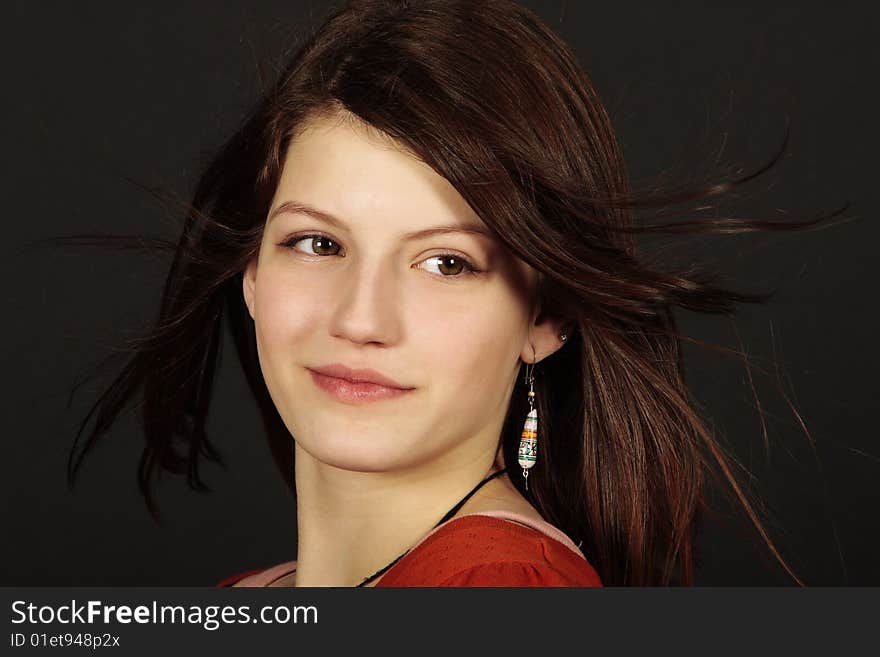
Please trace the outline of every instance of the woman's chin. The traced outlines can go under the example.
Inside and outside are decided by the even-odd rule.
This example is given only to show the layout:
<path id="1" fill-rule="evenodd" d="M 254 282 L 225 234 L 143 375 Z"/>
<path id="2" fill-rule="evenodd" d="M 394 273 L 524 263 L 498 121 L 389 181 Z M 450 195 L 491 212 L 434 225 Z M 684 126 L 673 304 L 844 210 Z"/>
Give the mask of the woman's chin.
<path id="1" fill-rule="evenodd" d="M 368 436 L 362 436 L 357 440 L 352 440 L 350 436 L 336 440 L 331 436 L 323 435 L 318 445 L 309 441 L 298 441 L 298 446 L 312 458 L 323 465 L 338 469 L 356 472 L 381 472 L 406 467 L 404 461 L 410 460 L 403 454 L 395 454 L 394 449 L 382 445 L 382 441 L 371 440 Z M 398 443 L 397 450 L 401 449 Z"/>

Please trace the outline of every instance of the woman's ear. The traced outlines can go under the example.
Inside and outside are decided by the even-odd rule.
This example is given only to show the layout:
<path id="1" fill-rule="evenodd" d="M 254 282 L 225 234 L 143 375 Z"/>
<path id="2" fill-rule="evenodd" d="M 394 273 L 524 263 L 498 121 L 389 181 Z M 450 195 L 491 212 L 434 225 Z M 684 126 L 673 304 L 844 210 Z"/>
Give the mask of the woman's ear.
<path id="1" fill-rule="evenodd" d="M 567 328 L 567 322 L 561 318 L 547 317 L 542 320 L 531 325 L 520 355 L 521 360 L 526 363 L 538 362 L 555 352 L 565 344 L 561 337 L 562 333 L 569 332 Z"/>
<path id="2" fill-rule="evenodd" d="M 538 273 L 535 280 L 535 286 L 532 307 L 529 317 L 529 327 L 526 339 L 520 355 L 521 360 L 526 363 L 539 362 L 559 349 L 565 344 L 561 337 L 562 333 L 571 331 L 566 326 L 571 323 L 563 318 L 543 311 L 542 295 L 543 275 Z"/>
<path id="3" fill-rule="evenodd" d="M 257 262 L 257 258 L 253 258 L 246 267 L 243 272 L 243 296 L 251 318 L 254 319 L 254 306 Z"/>

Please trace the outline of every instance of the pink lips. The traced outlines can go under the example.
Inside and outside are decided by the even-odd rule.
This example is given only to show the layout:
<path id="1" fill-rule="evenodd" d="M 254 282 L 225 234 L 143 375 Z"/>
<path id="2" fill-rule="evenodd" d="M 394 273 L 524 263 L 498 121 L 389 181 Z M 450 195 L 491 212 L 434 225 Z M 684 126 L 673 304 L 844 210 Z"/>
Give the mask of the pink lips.
<path id="1" fill-rule="evenodd" d="M 334 364 L 318 368 L 308 368 L 313 379 L 317 386 L 338 400 L 347 403 L 358 403 L 400 397 L 415 388 L 406 387 L 374 370 L 368 369 L 352 369 L 340 364 Z"/>

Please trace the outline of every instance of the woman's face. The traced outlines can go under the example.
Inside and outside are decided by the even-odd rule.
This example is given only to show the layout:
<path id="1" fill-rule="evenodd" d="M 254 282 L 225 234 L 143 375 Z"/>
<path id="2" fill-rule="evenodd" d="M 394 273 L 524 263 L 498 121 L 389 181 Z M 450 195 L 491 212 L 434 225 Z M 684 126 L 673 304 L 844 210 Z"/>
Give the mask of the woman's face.
<path id="1" fill-rule="evenodd" d="M 245 271 L 244 294 L 255 325 L 259 361 L 270 395 L 298 446 L 320 462 L 353 471 L 397 471 L 430 465 L 456 467 L 495 452 L 513 386 L 519 384 L 520 358 L 532 362 L 529 332 L 535 271 L 497 245 L 478 216 L 448 182 L 424 164 L 356 125 L 320 119 L 290 145 L 268 217 L 259 256 Z M 353 369 L 370 368 L 411 389 L 398 396 L 370 401 L 342 401 L 317 384 L 310 369 L 338 363 Z M 411 237 L 407 234 L 443 226 L 484 230 L 486 235 L 461 231 Z M 338 218 L 332 223 L 293 207 L 295 202 Z"/>

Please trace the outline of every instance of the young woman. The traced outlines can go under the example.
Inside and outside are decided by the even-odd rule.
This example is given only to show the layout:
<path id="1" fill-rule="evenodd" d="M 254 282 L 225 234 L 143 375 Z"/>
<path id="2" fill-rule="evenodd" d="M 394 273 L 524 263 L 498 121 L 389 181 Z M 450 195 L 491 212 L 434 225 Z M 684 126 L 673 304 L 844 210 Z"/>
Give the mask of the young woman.
<path id="1" fill-rule="evenodd" d="M 140 394 L 147 441 L 139 475 L 149 508 L 158 515 L 151 489 L 159 471 L 186 472 L 192 486 L 200 487 L 199 459 L 219 459 L 204 430 L 224 321 L 228 323 L 280 472 L 297 497 L 297 559 L 231 576 L 221 586 L 557 586 L 687 584 L 693 581 L 693 549 L 707 473 L 721 476 L 786 569 L 691 400 L 683 379 L 674 309 L 731 314 L 735 303 L 767 298 L 720 289 L 702 276 L 658 270 L 639 259 L 633 234 L 641 232 L 780 230 L 809 227 L 829 217 L 797 224 L 721 219 L 639 226 L 634 210 L 713 195 L 750 177 L 670 197 L 633 195 L 614 132 L 595 90 L 568 47 L 531 12 L 509 0 L 360 1 L 338 10 L 293 56 L 244 124 L 215 157 L 198 184 L 165 286 L 158 326 L 139 343 L 130 363 L 93 408 L 97 423 L 71 472 L 128 401 Z"/>
<path id="2" fill-rule="evenodd" d="M 522 362 L 536 363 L 563 346 L 561 321 L 533 312 L 537 272 L 503 249 L 486 225 L 449 182 L 398 145 L 361 127 L 350 113 L 338 108 L 336 115 L 312 117 L 287 144 L 284 162 L 263 230 L 258 255 L 244 268 L 243 296 L 254 325 L 262 375 L 280 416 L 294 438 L 299 554 L 295 577 L 297 585 L 347 585 L 357 583 L 383 565 L 443 516 L 476 481 L 489 478 L 424 545 L 378 582 L 407 581 L 413 584 L 599 582 L 597 577 L 570 539 L 551 527 L 510 481 L 499 439 Z M 515 514 L 508 520 L 476 514 L 484 511 Z M 264 582 L 265 574 L 240 583 Z"/>

